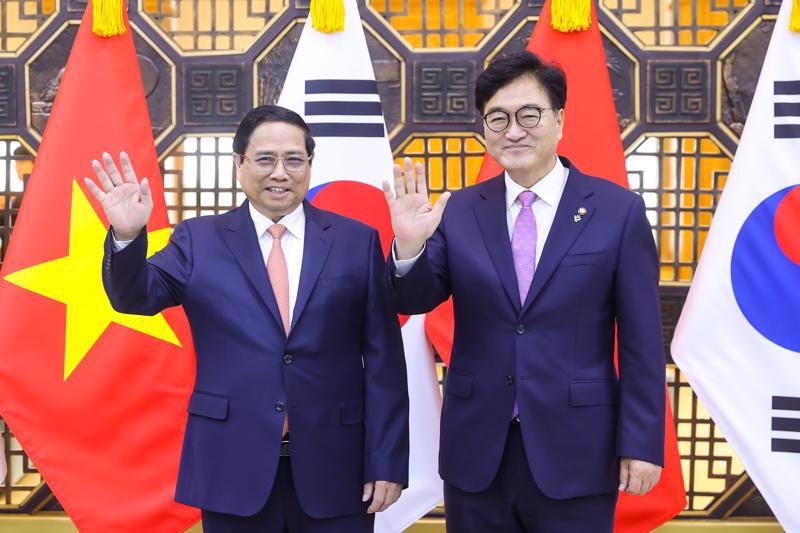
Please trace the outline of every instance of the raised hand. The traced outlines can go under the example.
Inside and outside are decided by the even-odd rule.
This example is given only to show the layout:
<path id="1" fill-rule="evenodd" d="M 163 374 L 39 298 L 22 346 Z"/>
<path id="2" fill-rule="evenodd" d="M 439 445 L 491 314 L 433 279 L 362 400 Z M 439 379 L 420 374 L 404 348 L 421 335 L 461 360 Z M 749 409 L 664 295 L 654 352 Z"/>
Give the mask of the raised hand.
<path id="1" fill-rule="evenodd" d="M 128 156 L 125 152 L 120 152 L 120 161 L 124 176 L 120 175 L 119 171 L 110 154 L 103 153 L 102 164 L 96 160 L 92 160 L 92 167 L 103 189 L 101 189 L 89 177 L 83 179 L 96 199 L 100 202 L 113 229 L 115 238 L 119 240 L 133 240 L 147 223 L 153 208 L 153 202 L 151 192 L 147 178 L 138 181 Z"/>
<path id="2" fill-rule="evenodd" d="M 421 163 L 414 165 L 409 157 L 404 159 L 404 170 L 398 165 L 394 164 L 394 180 L 395 190 L 394 195 L 387 181 L 382 182 L 386 199 L 390 209 L 392 224 L 395 237 L 395 248 L 397 259 L 408 259 L 413 257 L 421 251 L 425 242 L 434 232 L 440 223 L 445 206 L 450 196 L 449 192 L 443 193 L 432 207 L 430 204 L 423 167 Z"/>

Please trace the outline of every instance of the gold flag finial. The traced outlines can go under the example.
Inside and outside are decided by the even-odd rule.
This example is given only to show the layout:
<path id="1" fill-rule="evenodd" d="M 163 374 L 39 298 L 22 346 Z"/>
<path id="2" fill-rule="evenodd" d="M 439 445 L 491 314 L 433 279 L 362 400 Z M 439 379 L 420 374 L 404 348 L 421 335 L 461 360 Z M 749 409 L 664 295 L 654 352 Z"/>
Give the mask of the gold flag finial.
<path id="1" fill-rule="evenodd" d="M 343 31 L 344 27 L 345 14 L 344 9 L 344 0 L 311 0 L 310 10 L 312 19 L 313 28 L 324 33 L 331 33 Z"/>
<path id="2" fill-rule="evenodd" d="M 551 26 L 558 31 L 565 32 L 584 31 L 588 29 L 591 23 L 591 2 L 594 0 L 551 0 Z"/>
<path id="3" fill-rule="evenodd" d="M 789 27 L 790 31 L 800 33 L 800 0 L 794 0 L 793 2 L 792 9 L 790 15 Z"/>
<path id="4" fill-rule="evenodd" d="M 110 37 L 125 34 L 126 28 L 123 16 L 124 0 L 93 0 L 92 23 L 92 32 L 97 35 L 103 37 Z"/>

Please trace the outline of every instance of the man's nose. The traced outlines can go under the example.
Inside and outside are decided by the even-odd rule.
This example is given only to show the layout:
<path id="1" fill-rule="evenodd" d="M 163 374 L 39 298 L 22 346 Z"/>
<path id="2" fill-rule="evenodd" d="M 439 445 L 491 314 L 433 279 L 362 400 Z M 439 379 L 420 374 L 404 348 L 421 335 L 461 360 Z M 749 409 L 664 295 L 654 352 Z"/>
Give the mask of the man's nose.
<path id="1" fill-rule="evenodd" d="M 515 117 L 511 117 L 509 125 L 505 133 L 505 137 L 510 140 L 519 140 L 524 137 L 527 133 L 526 129 L 521 127 L 517 121 Z"/>

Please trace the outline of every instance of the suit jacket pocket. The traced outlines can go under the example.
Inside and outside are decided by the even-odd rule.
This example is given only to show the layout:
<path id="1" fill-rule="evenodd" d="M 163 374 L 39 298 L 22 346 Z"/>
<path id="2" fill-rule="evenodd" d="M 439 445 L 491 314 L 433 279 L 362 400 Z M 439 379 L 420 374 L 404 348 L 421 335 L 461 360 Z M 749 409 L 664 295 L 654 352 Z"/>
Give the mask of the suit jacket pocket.
<path id="1" fill-rule="evenodd" d="M 578 381 L 570 382 L 570 405 L 575 406 L 608 405 L 618 403 L 618 386 L 617 382 L 608 380 L 600 380 L 596 381 Z"/>
<path id="2" fill-rule="evenodd" d="M 228 398 L 213 395 L 201 392 L 193 392 L 187 409 L 190 414 L 201 416 L 217 420 L 225 420 L 228 414 L 229 400 Z"/>
<path id="3" fill-rule="evenodd" d="M 317 285 L 322 288 L 356 288 L 359 286 L 360 282 L 359 278 L 351 276 L 342 276 L 338 277 L 323 277 L 319 278 Z"/>
<path id="4" fill-rule="evenodd" d="M 584 253 L 572 254 L 564 256 L 558 266 L 567 266 L 590 265 L 599 264 L 604 262 L 606 258 L 606 252 L 595 252 L 591 253 Z"/>
<path id="5" fill-rule="evenodd" d="M 363 403 L 359 401 L 354 400 L 352 401 L 342 401 L 340 404 L 340 409 L 341 423 L 344 425 L 352 425 L 360 423 L 363 421 Z"/>
<path id="6" fill-rule="evenodd" d="M 449 394 L 468 399 L 472 397 L 473 393 L 473 379 L 472 375 L 468 373 L 450 370 L 447 375 L 445 386 L 445 394 Z"/>

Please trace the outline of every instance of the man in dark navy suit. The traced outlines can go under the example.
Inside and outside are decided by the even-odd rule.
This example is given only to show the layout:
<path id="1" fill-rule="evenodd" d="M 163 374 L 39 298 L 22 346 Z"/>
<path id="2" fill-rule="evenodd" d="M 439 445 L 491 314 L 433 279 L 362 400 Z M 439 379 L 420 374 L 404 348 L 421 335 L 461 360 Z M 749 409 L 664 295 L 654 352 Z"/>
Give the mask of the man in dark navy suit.
<path id="1" fill-rule="evenodd" d="M 395 194 L 384 184 L 396 236 L 389 268 L 400 312 L 412 314 L 428 312 L 452 294 L 455 318 L 455 335 L 442 415 L 440 472 L 445 482 L 445 504 L 448 531 L 455 533 L 486 532 L 611 533 L 618 489 L 633 494 L 646 494 L 659 479 L 663 457 L 664 405 L 664 359 L 658 293 L 659 261 L 641 197 L 608 181 L 586 175 L 555 151 L 563 129 L 567 87 L 563 71 L 528 52 L 493 61 L 476 81 L 476 103 L 483 119 L 487 150 L 506 171 L 494 178 L 451 195 L 447 192 L 431 207 L 421 165 L 395 168 Z M 614 366 L 615 328 L 619 336 L 619 377 Z"/>
<path id="2" fill-rule="evenodd" d="M 146 226 L 153 204 L 147 178 L 139 182 L 126 155 L 121 153 L 122 175 L 109 155 L 93 165 L 102 188 L 86 180 L 110 221 L 103 271 L 104 286 L 114 308 L 125 313 L 154 314 L 167 307 L 182 305 L 190 322 L 197 356 L 197 378 L 191 399 L 175 500 L 201 508 L 205 532 L 365 533 L 373 531 L 374 514 L 394 503 L 408 480 L 408 393 L 401 335 L 385 273 L 378 232 L 358 222 L 314 207 L 305 202 L 315 144 L 302 117 L 279 106 L 261 106 L 245 115 L 232 142 L 238 178 L 248 200 L 229 213 L 187 220 L 177 225 L 168 246 L 148 260 Z"/>

